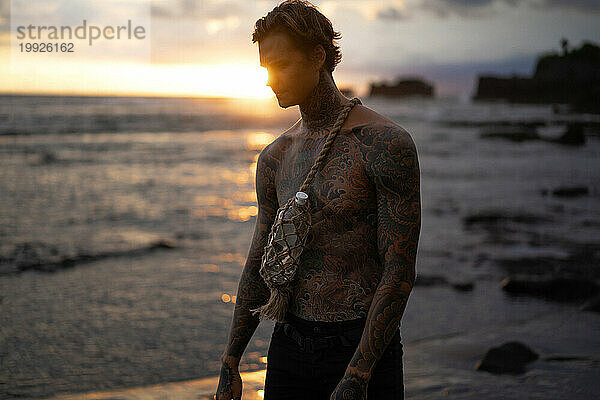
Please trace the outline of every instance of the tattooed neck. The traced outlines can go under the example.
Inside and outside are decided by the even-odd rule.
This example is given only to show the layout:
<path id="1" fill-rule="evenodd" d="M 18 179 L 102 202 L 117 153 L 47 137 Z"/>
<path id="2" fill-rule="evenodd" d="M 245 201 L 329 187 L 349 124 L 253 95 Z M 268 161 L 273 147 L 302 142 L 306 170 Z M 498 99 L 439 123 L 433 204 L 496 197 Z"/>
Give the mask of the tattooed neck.
<path id="1" fill-rule="evenodd" d="M 318 83 L 311 94 L 305 101 L 300 104 L 300 110 L 302 117 L 303 124 L 309 131 L 313 131 L 331 128 L 335 122 L 343 106 L 347 101 L 340 92 L 333 81 L 332 77 L 325 71 L 321 70 Z"/>

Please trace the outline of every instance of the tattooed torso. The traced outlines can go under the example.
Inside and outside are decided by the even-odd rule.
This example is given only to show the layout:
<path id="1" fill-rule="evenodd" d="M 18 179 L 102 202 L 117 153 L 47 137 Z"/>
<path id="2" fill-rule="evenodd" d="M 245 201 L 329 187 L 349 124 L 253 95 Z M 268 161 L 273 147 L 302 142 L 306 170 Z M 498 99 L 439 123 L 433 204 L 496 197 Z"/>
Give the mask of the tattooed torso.
<path id="1" fill-rule="evenodd" d="M 357 121 L 344 126 L 337 136 L 322 167 L 317 173 L 308 191 L 313 219 L 308 243 L 301 256 L 300 264 L 294 285 L 294 293 L 289 306 L 290 312 L 306 320 L 333 321 L 361 318 L 366 316 L 383 271 L 384 266 L 378 252 L 377 231 L 377 196 L 371 170 L 377 167 L 377 152 L 381 151 L 383 146 L 390 146 L 396 136 L 406 133 L 400 127 L 384 119 L 367 123 Z M 278 138 L 271 147 L 271 155 L 279 162 L 273 178 L 278 206 L 285 204 L 288 199 L 293 196 L 304 181 L 325 142 L 327 130 L 306 130 L 298 124 Z"/>

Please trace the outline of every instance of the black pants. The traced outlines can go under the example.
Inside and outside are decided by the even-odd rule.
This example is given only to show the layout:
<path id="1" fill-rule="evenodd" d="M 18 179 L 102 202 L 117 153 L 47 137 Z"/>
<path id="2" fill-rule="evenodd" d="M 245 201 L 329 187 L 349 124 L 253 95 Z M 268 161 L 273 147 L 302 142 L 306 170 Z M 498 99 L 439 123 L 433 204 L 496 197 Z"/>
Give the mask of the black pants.
<path id="1" fill-rule="evenodd" d="M 365 319 L 336 322 L 307 321 L 288 313 L 285 323 L 276 323 L 268 352 L 264 400 L 285 400 L 300 399 L 329 400 L 331 394 L 345 373 L 346 368 L 358 346 L 365 324 Z M 403 370 L 402 361 L 403 352 L 399 327 L 394 337 L 374 369 L 368 387 L 367 400 L 387 399 L 404 400 Z"/>

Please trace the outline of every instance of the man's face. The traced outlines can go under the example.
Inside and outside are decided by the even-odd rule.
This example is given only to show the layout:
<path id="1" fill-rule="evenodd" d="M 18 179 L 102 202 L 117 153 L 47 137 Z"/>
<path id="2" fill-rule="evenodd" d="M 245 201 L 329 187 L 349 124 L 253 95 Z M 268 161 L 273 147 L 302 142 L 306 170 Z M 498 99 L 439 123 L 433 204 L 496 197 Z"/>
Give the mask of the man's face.
<path id="1" fill-rule="evenodd" d="M 268 79 L 267 86 L 270 86 L 277 98 L 280 106 L 284 108 L 299 104 L 305 100 L 312 92 L 318 81 L 319 71 L 316 65 L 309 60 L 304 53 L 295 46 L 287 34 L 283 33 L 273 33 L 268 35 L 258 44 L 259 48 L 260 65 L 266 68 L 268 72 Z"/>

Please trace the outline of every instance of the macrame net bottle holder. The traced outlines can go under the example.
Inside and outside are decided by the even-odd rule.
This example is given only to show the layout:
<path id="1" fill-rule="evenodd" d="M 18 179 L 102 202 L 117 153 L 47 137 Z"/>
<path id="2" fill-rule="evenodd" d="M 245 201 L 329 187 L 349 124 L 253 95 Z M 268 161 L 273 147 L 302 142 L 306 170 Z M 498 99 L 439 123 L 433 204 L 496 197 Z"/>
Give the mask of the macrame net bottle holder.
<path id="1" fill-rule="evenodd" d="M 295 204 L 295 197 L 292 197 L 282 206 L 278 210 L 267 241 L 262 258 L 260 273 L 271 292 L 268 302 L 264 305 L 252 311 L 254 315 L 258 313 L 260 319 L 266 318 L 277 321 L 283 321 L 292 292 L 292 283 L 297 274 L 300 256 L 306 244 L 312 225 L 309 199 L 302 205 Z M 357 104 L 362 104 L 358 98 L 353 98 L 342 110 L 314 164 L 298 192 L 306 192 L 316 173 L 320 168 L 337 134 L 341 128 L 352 108 Z M 296 208 L 295 213 L 289 212 L 291 207 Z"/>
<path id="2" fill-rule="evenodd" d="M 270 282 L 274 285 L 283 285 L 294 279 L 299 261 L 299 257 L 305 245 L 311 226 L 311 216 L 308 201 L 302 206 L 294 204 L 295 198 L 290 198 L 286 204 L 278 210 L 277 215 L 268 237 L 267 246 L 265 246 L 261 268 L 261 274 L 266 282 Z M 286 213 L 292 205 L 297 208 L 297 212 L 290 217 L 285 217 Z"/>

